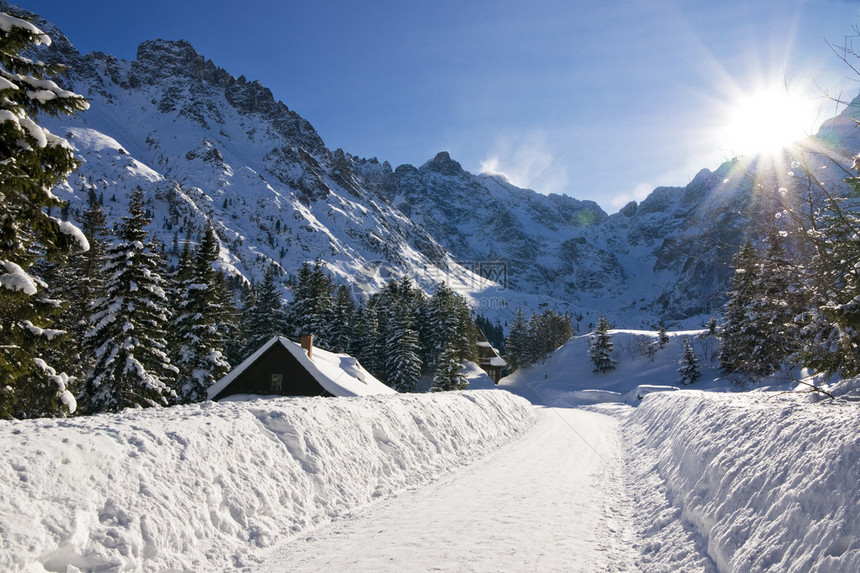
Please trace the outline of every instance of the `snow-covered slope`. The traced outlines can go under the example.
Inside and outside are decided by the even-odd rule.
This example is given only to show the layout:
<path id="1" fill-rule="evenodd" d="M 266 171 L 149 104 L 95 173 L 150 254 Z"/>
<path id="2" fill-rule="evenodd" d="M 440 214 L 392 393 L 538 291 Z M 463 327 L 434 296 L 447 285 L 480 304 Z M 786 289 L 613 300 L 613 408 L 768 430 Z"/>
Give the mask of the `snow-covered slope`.
<path id="1" fill-rule="evenodd" d="M 126 410 L 118 414 L 61 420 L 0 421 L 0 446 L 4 453 L 0 476 L 0 571 L 65 571 L 140 570 L 213 571 L 252 566 L 254 553 L 305 529 L 412 486 L 422 484 L 507 442 L 534 424 L 534 413 L 526 400 L 500 391 L 474 391 L 458 393 L 352 398 L 261 399 L 245 402 L 212 402 L 166 409 Z"/>

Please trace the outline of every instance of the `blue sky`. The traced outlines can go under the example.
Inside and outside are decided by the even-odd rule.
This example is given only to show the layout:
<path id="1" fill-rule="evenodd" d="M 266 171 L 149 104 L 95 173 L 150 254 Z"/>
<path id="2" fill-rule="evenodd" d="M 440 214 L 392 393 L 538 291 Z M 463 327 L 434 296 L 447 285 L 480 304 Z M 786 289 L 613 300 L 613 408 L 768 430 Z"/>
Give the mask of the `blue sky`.
<path id="1" fill-rule="evenodd" d="M 860 89 L 849 68 L 834 55 L 825 41 L 841 45 L 860 22 L 860 2 L 853 0 L 724 0 L 720 2 L 687 0 L 449 1 L 418 2 L 292 1 L 32 0 L 20 4 L 57 24 L 84 54 L 97 50 L 133 60 L 137 45 L 148 38 L 187 39 L 203 55 L 234 75 L 262 81 L 282 102 L 312 122 L 330 148 L 339 148 L 356 155 L 418 166 L 445 149 L 469 171 L 491 170 L 505 174 L 519 186 L 594 200 L 611 213 L 659 185 L 684 185 L 702 168 L 716 168 L 722 160 L 744 151 L 739 143 L 727 141 L 726 125 L 741 96 L 771 85 L 807 96 L 812 110 L 801 121 L 808 131 L 835 112 L 834 104 L 821 96 L 821 89 L 853 97 Z"/>

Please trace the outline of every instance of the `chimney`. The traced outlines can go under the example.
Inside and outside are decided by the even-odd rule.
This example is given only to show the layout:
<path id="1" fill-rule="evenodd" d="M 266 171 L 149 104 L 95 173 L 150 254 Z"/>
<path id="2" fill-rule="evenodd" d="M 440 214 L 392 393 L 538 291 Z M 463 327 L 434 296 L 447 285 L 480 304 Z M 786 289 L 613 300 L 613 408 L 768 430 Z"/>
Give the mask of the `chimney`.
<path id="1" fill-rule="evenodd" d="M 300 340 L 300 344 L 302 348 L 306 350 L 308 358 L 312 359 L 313 343 L 314 334 L 302 334 Z"/>

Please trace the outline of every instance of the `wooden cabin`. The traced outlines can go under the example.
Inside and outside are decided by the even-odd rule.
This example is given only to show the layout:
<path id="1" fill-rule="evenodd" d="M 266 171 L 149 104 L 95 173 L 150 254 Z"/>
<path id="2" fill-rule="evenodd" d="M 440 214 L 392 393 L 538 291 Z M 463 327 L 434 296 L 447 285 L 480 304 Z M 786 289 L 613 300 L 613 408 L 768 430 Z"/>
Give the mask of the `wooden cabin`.
<path id="1" fill-rule="evenodd" d="M 478 329 L 477 345 L 478 349 L 478 364 L 491 379 L 497 385 L 501 377 L 501 372 L 507 365 L 506 361 L 500 356 L 498 352 L 488 341 L 482 331 Z"/>
<path id="2" fill-rule="evenodd" d="M 365 371 L 356 359 L 347 355 L 330 352 L 313 346 L 313 335 L 302 336 L 301 345 L 283 337 L 274 337 L 208 389 L 209 400 L 218 400 L 233 395 L 305 396 L 325 396 L 329 397 L 392 394 L 396 392 Z"/>

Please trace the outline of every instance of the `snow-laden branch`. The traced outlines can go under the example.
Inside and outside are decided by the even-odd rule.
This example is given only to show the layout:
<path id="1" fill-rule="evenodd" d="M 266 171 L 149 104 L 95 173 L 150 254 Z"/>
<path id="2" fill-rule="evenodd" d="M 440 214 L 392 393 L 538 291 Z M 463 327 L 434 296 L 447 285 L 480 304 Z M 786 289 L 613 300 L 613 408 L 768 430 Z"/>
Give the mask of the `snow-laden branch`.
<path id="1" fill-rule="evenodd" d="M 37 291 L 37 287 L 35 279 L 28 274 L 18 265 L 10 261 L 0 261 L 0 268 L 5 268 L 5 273 L 0 275 L 0 286 L 13 291 L 20 291 L 29 296 L 35 295 Z"/>

